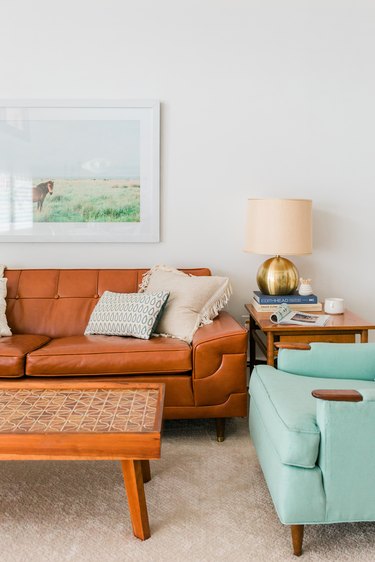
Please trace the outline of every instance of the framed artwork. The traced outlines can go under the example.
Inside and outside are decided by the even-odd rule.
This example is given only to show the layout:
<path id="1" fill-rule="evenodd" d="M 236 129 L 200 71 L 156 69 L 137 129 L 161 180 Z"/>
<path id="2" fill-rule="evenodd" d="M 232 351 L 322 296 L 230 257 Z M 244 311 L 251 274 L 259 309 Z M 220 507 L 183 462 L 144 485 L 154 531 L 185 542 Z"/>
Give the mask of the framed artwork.
<path id="1" fill-rule="evenodd" d="M 64 101 L 52 100 L 14 101 L 0 101 L 0 242 L 159 242 L 160 103 L 156 101 Z"/>

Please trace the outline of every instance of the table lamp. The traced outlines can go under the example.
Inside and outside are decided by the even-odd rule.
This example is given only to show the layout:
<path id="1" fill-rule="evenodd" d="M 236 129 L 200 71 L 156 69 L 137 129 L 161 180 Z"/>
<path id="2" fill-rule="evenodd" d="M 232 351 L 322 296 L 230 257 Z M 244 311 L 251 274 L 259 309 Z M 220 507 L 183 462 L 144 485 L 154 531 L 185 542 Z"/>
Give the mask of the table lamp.
<path id="1" fill-rule="evenodd" d="M 305 199 L 248 199 L 246 232 L 245 251 L 254 253 L 274 256 L 263 263 L 258 270 L 257 277 L 258 287 L 262 293 L 272 295 L 288 295 L 297 289 L 299 277 L 298 271 L 293 263 L 281 255 L 297 255 L 308 254 L 312 252 L 312 201 Z"/>

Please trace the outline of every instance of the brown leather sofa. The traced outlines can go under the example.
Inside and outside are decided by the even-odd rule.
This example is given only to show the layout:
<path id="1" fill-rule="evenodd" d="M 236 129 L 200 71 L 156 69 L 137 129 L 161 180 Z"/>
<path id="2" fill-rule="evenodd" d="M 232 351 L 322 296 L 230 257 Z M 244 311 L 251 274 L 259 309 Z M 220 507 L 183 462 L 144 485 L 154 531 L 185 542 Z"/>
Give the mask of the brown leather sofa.
<path id="1" fill-rule="evenodd" d="M 43 269 L 26 270 L 6 270 L 5 275 L 8 279 L 7 317 L 13 336 L 0 338 L 0 376 L 4 378 L 24 378 L 25 386 L 32 386 L 34 380 L 43 378 L 46 386 L 57 377 L 97 377 L 98 383 L 104 376 L 119 380 L 156 381 L 165 383 L 166 391 L 164 417 L 168 419 L 189 418 L 216 418 L 218 440 L 224 439 L 224 421 L 226 417 L 245 416 L 247 411 L 246 366 L 247 332 L 228 313 L 223 312 L 210 324 L 199 328 L 191 345 L 177 339 L 160 337 L 144 340 L 127 337 L 105 336 L 84 336 L 84 331 L 93 308 L 104 291 L 125 292 L 137 292 L 145 269 Z M 210 275 L 209 269 L 192 269 L 183 271 L 196 275 Z"/>

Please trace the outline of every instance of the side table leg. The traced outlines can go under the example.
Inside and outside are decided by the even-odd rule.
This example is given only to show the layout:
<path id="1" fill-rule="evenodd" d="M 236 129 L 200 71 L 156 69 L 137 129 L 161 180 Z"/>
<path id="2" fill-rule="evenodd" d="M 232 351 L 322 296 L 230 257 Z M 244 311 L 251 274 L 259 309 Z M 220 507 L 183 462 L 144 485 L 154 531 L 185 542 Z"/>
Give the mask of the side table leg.
<path id="1" fill-rule="evenodd" d="M 150 464 L 149 460 L 142 460 L 141 463 L 143 479 L 143 482 L 146 483 L 150 481 L 151 479 L 151 475 Z"/>
<path id="2" fill-rule="evenodd" d="M 361 343 L 368 343 L 368 330 L 362 330 L 361 333 Z"/>
<path id="3" fill-rule="evenodd" d="M 268 330 L 267 335 L 267 365 L 269 365 L 274 366 L 274 334 Z"/>
<path id="4" fill-rule="evenodd" d="M 150 532 L 147 508 L 144 490 L 142 468 L 141 461 L 137 460 L 122 460 L 121 462 L 124 479 L 133 531 L 134 535 L 143 541 L 150 537 Z"/>
<path id="5" fill-rule="evenodd" d="M 254 335 L 256 329 L 256 325 L 255 321 L 251 315 L 250 314 L 249 321 L 249 356 L 250 374 L 250 376 L 255 365 L 256 357 L 256 346 L 255 342 Z"/>

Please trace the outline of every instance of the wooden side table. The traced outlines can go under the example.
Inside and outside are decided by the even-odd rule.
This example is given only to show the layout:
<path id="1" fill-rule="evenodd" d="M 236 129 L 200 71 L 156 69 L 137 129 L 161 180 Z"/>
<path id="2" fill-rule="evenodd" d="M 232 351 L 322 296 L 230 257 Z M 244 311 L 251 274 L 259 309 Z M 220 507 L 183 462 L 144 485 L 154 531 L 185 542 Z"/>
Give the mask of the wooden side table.
<path id="1" fill-rule="evenodd" d="M 287 342 L 303 342 L 307 343 L 319 341 L 323 342 L 346 343 L 354 343 L 357 333 L 360 337 L 361 343 L 368 343 L 368 330 L 375 329 L 375 325 L 368 322 L 348 310 L 339 315 L 331 315 L 326 325 L 319 327 L 274 324 L 269 320 L 270 312 L 257 312 L 251 304 L 246 304 L 245 307 L 249 314 L 250 320 L 249 331 L 250 373 L 256 363 L 255 355 L 257 346 L 262 350 L 267 359 L 267 364 L 273 366 L 277 355 L 274 345 L 276 341 Z M 324 312 L 313 312 L 313 314 L 324 314 Z"/>

